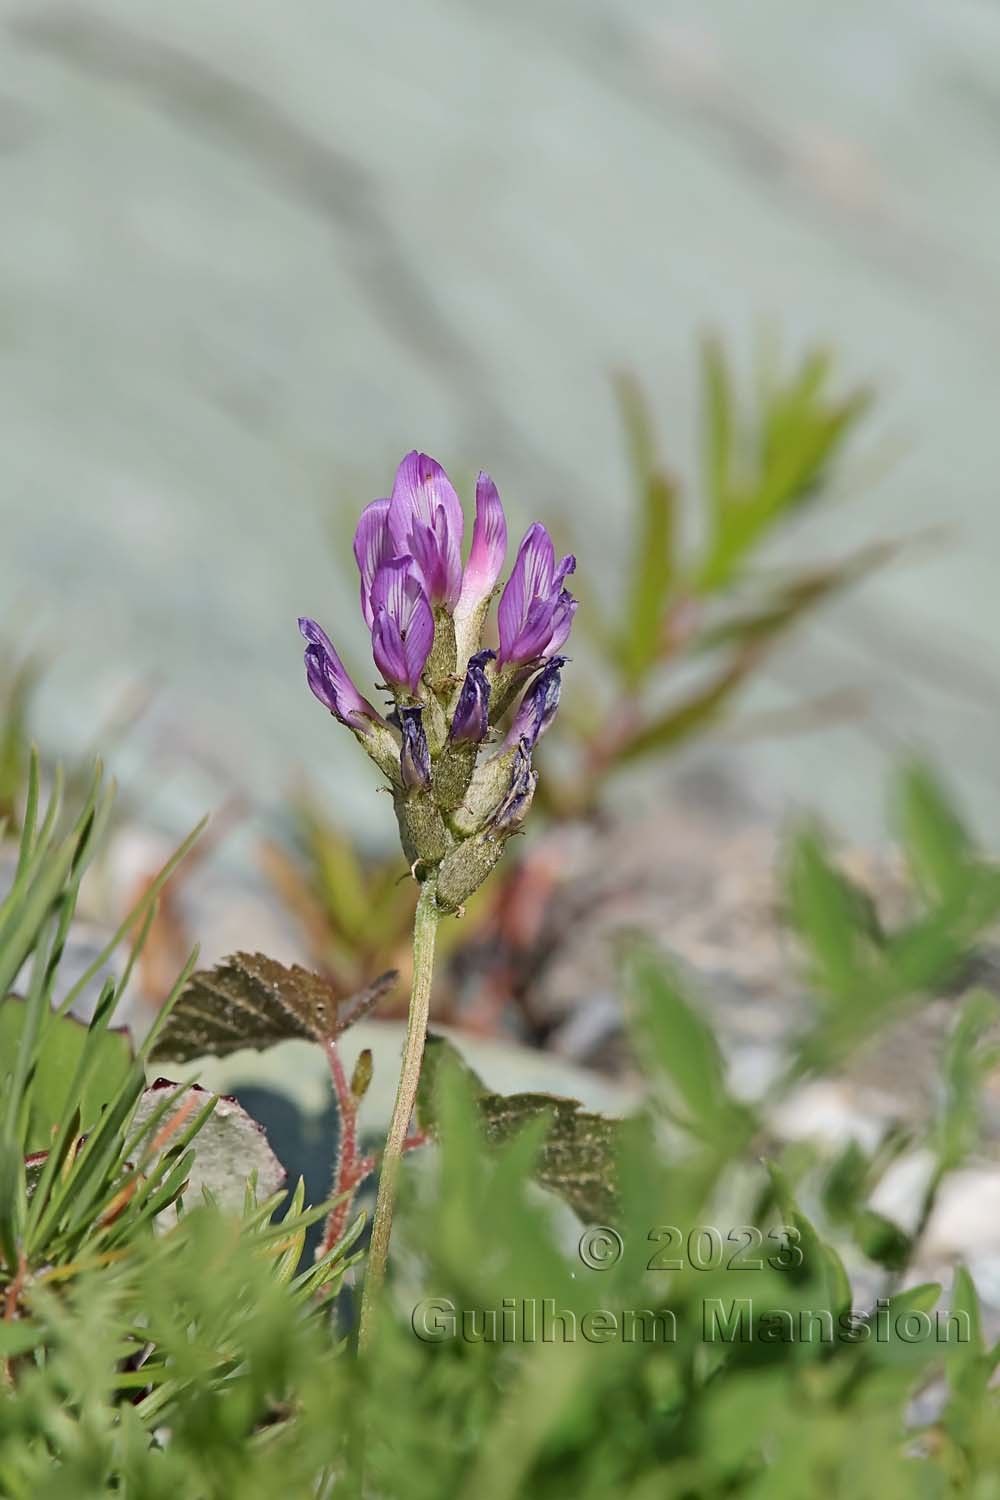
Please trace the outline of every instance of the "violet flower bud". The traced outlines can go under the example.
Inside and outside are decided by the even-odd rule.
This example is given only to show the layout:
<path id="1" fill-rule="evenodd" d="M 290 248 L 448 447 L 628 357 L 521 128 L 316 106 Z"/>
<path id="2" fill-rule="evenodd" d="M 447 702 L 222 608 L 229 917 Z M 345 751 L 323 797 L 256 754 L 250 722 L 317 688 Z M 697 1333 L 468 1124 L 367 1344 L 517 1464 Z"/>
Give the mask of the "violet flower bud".
<path id="1" fill-rule="evenodd" d="M 358 691 L 328 637 L 321 627 L 309 617 L 301 617 L 298 622 L 300 632 L 308 643 L 304 655 L 308 685 L 315 696 L 338 720 L 357 732 L 370 733 L 373 725 L 385 723 L 382 717 Z"/>
<path id="2" fill-rule="evenodd" d="M 484 670 L 486 662 L 495 658 L 496 653 L 491 650 L 482 650 L 469 659 L 465 678 L 453 716 L 450 734 L 452 741 L 465 741 L 477 744 L 486 738 L 489 726 L 490 685 Z"/>
<path id="3" fill-rule="evenodd" d="M 507 525 L 502 505 L 496 486 L 487 474 L 479 472 L 476 490 L 476 511 L 471 549 L 463 576 L 460 596 L 455 609 L 455 626 L 458 664 L 462 664 L 469 659 L 480 641 L 486 612 L 505 559 L 507 543 Z"/>

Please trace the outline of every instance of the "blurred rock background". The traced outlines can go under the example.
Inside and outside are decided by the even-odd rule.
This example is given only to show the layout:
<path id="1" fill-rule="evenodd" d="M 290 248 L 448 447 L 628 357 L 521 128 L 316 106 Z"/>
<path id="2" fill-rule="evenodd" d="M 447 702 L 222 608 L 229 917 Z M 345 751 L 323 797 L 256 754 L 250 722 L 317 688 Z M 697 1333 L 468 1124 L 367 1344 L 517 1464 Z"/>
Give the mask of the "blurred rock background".
<path id="1" fill-rule="evenodd" d="M 353 579 L 335 556 L 361 503 L 386 489 L 401 452 L 420 444 L 458 474 L 490 469 L 517 524 L 560 515 L 589 582 L 613 612 L 627 482 L 609 374 L 629 367 L 654 395 L 672 463 L 693 476 L 696 453 L 695 335 L 709 324 L 722 332 L 747 371 L 760 328 L 776 329 L 791 349 L 819 336 L 836 346 L 847 378 L 873 381 L 882 396 L 843 504 L 801 524 L 792 545 L 821 558 L 869 536 L 946 528 L 826 614 L 772 663 L 746 708 L 780 707 L 819 687 L 860 686 L 870 706 L 856 722 L 817 735 L 728 745 L 725 762 L 774 808 L 808 802 L 867 838 L 878 823 L 885 755 L 912 741 L 932 750 L 994 833 L 1000 832 L 995 745 L 1000 508 L 995 502 L 995 352 L 999 330 L 1000 9 L 985 1 L 762 0 L 753 7 L 627 0 L 417 0 L 405 5 L 121 0 L 2 0 L 0 316 L 0 629 L 52 657 L 39 706 L 47 744 L 80 752 L 137 677 L 158 689 L 150 722 L 121 748 L 121 768 L 173 830 L 236 790 L 266 809 L 307 764 L 358 833 L 392 836 L 363 759 L 315 708 L 302 684 L 296 614 L 318 615 L 351 660 L 366 659 Z"/>

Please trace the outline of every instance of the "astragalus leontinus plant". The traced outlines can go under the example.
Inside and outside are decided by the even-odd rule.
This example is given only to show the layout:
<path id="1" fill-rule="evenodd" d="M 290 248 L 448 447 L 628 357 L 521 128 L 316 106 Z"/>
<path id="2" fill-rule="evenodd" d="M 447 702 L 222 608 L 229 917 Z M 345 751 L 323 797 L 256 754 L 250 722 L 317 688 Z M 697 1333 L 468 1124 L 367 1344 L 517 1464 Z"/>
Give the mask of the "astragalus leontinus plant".
<path id="1" fill-rule="evenodd" d="M 541 523 L 529 527 L 497 606 L 498 649 L 483 647 L 485 625 L 507 552 L 507 524 L 497 488 L 487 474 L 479 473 L 471 549 L 463 567 L 464 516 L 461 501 L 440 463 L 414 450 L 398 467 L 390 497 L 370 502 L 359 519 L 353 547 L 361 578 L 361 608 L 387 705 L 384 715 L 359 692 L 324 630 L 310 618 L 301 619 L 308 684 L 319 701 L 351 731 L 390 783 L 404 853 L 421 888 L 414 924 L 412 989 L 402 1067 L 381 1169 L 361 1315 L 360 1338 L 368 1343 L 375 1298 L 384 1279 L 398 1167 L 415 1099 L 427 1027 L 436 929 L 441 916 L 461 913 L 465 901 L 487 878 L 528 813 L 537 782 L 531 754 L 557 711 L 565 647 L 577 604 L 564 582 L 576 565 L 571 554 L 557 561 L 551 536 Z M 511 715 L 507 733 L 497 727 Z"/>

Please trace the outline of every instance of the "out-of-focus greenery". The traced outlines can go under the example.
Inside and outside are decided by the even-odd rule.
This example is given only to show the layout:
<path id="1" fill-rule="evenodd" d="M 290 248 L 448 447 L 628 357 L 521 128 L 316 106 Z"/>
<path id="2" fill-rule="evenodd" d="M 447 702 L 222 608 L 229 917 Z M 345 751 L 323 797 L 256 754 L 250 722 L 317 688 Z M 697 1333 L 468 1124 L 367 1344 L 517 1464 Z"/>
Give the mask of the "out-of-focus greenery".
<path id="1" fill-rule="evenodd" d="M 809 509 L 830 499 L 846 445 L 871 403 L 867 389 L 837 390 L 831 354 L 823 348 L 810 350 L 786 373 L 772 363 L 760 372 L 751 400 L 742 400 L 721 343 L 707 340 L 701 351 L 702 463 L 693 501 L 686 503 L 681 484 L 662 459 L 657 423 L 639 385 L 629 377 L 619 379 L 618 392 L 633 481 L 632 558 L 620 611 L 594 595 L 592 569 L 581 567 L 576 586 L 583 591 L 578 623 L 595 650 L 601 670 L 574 707 L 572 692 L 559 721 L 558 742 L 575 750 L 576 774 L 562 767 L 558 780 L 543 775 L 539 790 L 553 816 L 577 816 L 595 811 L 607 780 L 639 759 L 666 753 L 715 724 L 781 639 L 826 600 L 885 561 L 892 549 L 874 543 L 830 563 L 763 571 L 760 557 L 767 544 Z"/>
<path id="2" fill-rule="evenodd" d="M 407 1171 L 391 1279 L 372 1351 L 358 1361 L 324 1301 L 344 1271 L 347 1245 L 306 1273 L 297 1269 L 302 1227 L 314 1214 L 295 1196 L 290 1223 L 272 1224 L 273 1201 L 246 1200 L 242 1219 L 183 1193 L 201 1151 L 204 1109 L 147 1153 L 127 1122 L 143 1084 L 141 1066 L 106 1066 L 103 1049 L 113 998 L 105 993 L 50 1129 L 49 1155 L 25 1164 L 25 1150 L 54 1094 L 36 1084 L 57 1020 L 48 995 L 82 868 L 107 814 L 96 794 L 61 839 L 27 806 L 21 875 L 0 912 L 0 964 L 5 992 L 32 953 L 16 1053 L 0 1059 L 3 1186 L 0 1217 L 0 1493 L 22 1500 L 185 1494 L 194 1500 L 349 1495 L 504 1500 L 607 1496 L 790 1500 L 825 1492 L 850 1497 L 990 1496 L 1000 1461 L 997 1361 L 971 1277 L 959 1266 L 950 1289 L 908 1281 L 940 1184 L 977 1149 L 984 1077 L 995 1061 L 996 999 L 961 987 L 972 949 L 1000 914 L 1000 870 L 978 851 L 932 777 L 915 766 L 897 780 L 897 829 L 913 883 L 907 918 L 890 926 L 844 875 L 820 830 L 800 829 L 785 859 L 785 909 L 815 1002 L 763 1098 L 739 1098 L 699 1001 L 661 952 L 633 943 L 622 954 L 622 989 L 647 1087 L 634 1117 L 608 1122 L 542 1095 L 494 1096 L 439 1045 L 421 1097 L 422 1125 L 437 1138 L 422 1171 Z M 775 1144 L 770 1111 L 804 1079 L 835 1064 L 946 986 L 955 996 L 955 1025 L 941 1061 L 942 1084 L 929 1125 L 904 1144 L 929 1151 L 932 1166 L 915 1230 L 873 1211 L 871 1196 L 903 1145 L 898 1131 L 836 1154 Z M 154 1232 L 153 1222 L 180 1198 L 186 1211 Z M 170 1052 L 168 1012 L 156 1048 Z M 106 1100 L 78 1088 L 80 1071 Z M 846 1265 L 868 1290 L 853 1291 Z"/>
<path id="3" fill-rule="evenodd" d="M 197 1387 L 197 1404 L 189 1409 L 193 1444 L 218 1394 L 246 1386 L 244 1418 L 227 1405 L 223 1426 L 254 1420 L 273 1374 L 247 1376 L 243 1354 L 256 1328 L 258 1353 L 266 1349 L 275 1315 L 320 1332 L 320 1303 L 337 1291 L 360 1220 L 307 1272 L 298 1269 L 307 1230 L 331 1205 L 306 1211 L 301 1181 L 280 1224 L 272 1220 L 285 1199 L 279 1166 L 255 1125 L 238 1107 L 185 1085 L 147 1084 L 145 1065 L 189 976 L 185 969 L 138 1050 L 110 1024 L 133 973 L 161 888 L 195 837 L 185 842 L 97 958 L 56 1003 L 61 958 L 71 932 L 81 881 L 108 827 L 113 800 L 98 769 L 80 808 L 67 819 L 58 775 L 43 812 L 37 756 L 32 758 L 18 815 L 21 829 L 15 869 L 0 896 L 0 1495 L 110 1494 L 124 1472 L 135 1493 L 159 1494 L 159 1469 L 142 1488 L 160 1422 L 184 1422 L 176 1400 Z M 105 981 L 87 1025 L 70 1013 L 128 932 L 137 933 L 121 978 Z M 230 1276 L 228 1297 L 217 1301 L 212 1278 L 218 1265 Z M 235 1190 L 243 1219 L 220 1212 Z M 201 1203 L 184 1198 L 194 1182 L 202 1184 Z M 267 1175 L 257 1202 L 258 1167 Z"/>

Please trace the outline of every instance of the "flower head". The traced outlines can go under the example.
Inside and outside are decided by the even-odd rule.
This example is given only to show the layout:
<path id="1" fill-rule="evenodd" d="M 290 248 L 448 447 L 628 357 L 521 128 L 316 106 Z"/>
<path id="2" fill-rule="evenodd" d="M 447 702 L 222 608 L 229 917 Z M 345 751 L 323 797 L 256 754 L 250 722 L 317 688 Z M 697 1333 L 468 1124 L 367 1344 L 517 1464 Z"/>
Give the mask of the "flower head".
<path id="1" fill-rule="evenodd" d="M 506 556 L 507 526 L 497 488 L 488 475 L 479 473 L 471 548 L 463 569 L 464 520 L 460 500 L 440 463 L 414 450 L 399 465 L 390 496 L 370 502 L 359 518 L 353 546 L 360 577 L 360 610 L 370 634 L 374 664 L 395 706 L 386 719 L 358 692 L 326 634 L 313 620 L 301 619 L 308 686 L 325 707 L 354 732 L 391 783 L 403 846 L 416 868 L 439 871 L 442 909 L 454 909 L 486 876 L 528 811 L 539 773 L 531 765 L 532 750 L 557 713 L 565 657 L 559 654 L 568 637 L 577 603 L 564 584 L 576 563 L 571 555 L 558 562 L 546 527 L 533 524 L 522 541 L 498 608 L 499 652 L 482 647 L 486 617 Z M 500 752 L 484 760 L 479 752 L 496 722 L 514 705 L 526 678 L 528 682 Z"/>

